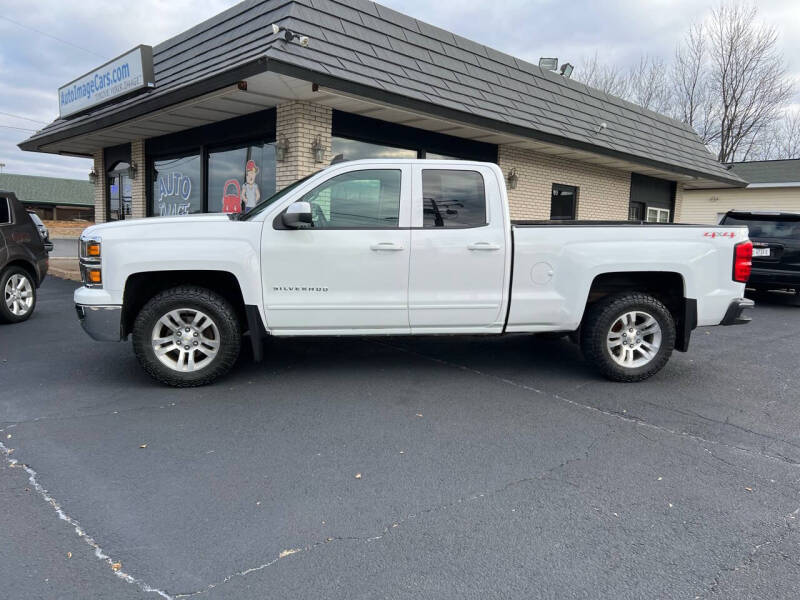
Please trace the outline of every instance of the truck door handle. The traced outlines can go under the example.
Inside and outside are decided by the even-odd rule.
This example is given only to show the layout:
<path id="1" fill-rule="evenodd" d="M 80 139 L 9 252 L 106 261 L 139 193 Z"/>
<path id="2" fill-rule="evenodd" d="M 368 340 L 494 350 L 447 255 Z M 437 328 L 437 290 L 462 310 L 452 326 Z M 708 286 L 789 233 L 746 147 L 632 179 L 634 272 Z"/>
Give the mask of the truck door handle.
<path id="1" fill-rule="evenodd" d="M 402 244 L 395 243 L 391 242 L 381 242 L 370 245 L 370 249 L 374 251 L 400 251 L 404 248 Z"/>
<path id="2" fill-rule="evenodd" d="M 495 243 L 485 242 L 476 242 L 468 245 L 467 248 L 472 251 L 495 251 L 500 249 L 500 245 Z"/>

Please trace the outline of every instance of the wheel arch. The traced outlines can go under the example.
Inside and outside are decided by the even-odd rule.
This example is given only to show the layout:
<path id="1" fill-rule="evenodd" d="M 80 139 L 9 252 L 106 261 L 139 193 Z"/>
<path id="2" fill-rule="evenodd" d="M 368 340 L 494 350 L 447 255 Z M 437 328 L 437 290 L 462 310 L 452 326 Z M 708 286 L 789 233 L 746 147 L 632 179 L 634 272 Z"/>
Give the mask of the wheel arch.
<path id="1" fill-rule="evenodd" d="M 134 322 L 138 313 L 145 304 L 158 293 L 178 286 L 191 285 L 205 288 L 217 293 L 231 303 L 241 324 L 245 329 L 248 322 L 248 315 L 240 283 L 235 275 L 229 272 L 216 270 L 179 270 L 175 271 L 140 272 L 129 275 L 125 282 L 123 294 L 123 304 L 121 321 L 123 339 L 132 332 Z"/>
<path id="2" fill-rule="evenodd" d="M 0 271 L 0 274 L 4 273 L 9 267 L 19 267 L 25 270 L 31 278 L 31 280 L 34 284 L 34 286 L 38 288 L 41 282 L 40 281 L 35 266 L 28 260 L 21 258 L 15 258 L 7 263 Z"/>
<path id="3" fill-rule="evenodd" d="M 686 297 L 686 280 L 681 273 L 673 271 L 616 271 L 597 274 L 591 283 L 581 319 L 582 324 L 591 305 L 610 295 L 628 292 L 638 292 L 650 295 L 662 302 L 670 312 L 676 324 L 676 336 L 675 349 L 685 352 L 688 348 L 691 331 L 697 327 L 697 300 Z"/>

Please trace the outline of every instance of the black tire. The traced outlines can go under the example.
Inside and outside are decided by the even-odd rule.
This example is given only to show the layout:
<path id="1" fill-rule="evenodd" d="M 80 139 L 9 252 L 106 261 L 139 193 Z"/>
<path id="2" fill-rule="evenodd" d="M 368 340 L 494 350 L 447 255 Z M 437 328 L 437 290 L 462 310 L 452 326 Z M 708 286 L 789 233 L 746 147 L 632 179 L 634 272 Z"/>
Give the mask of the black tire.
<path id="1" fill-rule="evenodd" d="M 661 370 L 668 361 L 674 348 L 676 335 L 674 319 L 668 309 L 657 299 L 646 294 L 633 292 L 610 295 L 597 302 L 588 309 L 581 329 L 581 347 L 586 360 L 605 377 L 613 381 L 624 382 L 635 382 L 645 380 Z M 608 337 L 612 329 L 622 316 L 633 311 L 646 313 L 654 318 L 660 329 L 661 340 L 659 348 L 645 365 L 627 367 L 618 363 L 608 346 Z M 639 355 L 640 359 L 645 360 L 645 355 L 640 351 L 631 351 L 631 356 Z"/>
<path id="2" fill-rule="evenodd" d="M 34 312 L 37 300 L 37 293 L 35 281 L 27 270 L 17 266 L 11 266 L 0 273 L 0 323 L 18 323 L 29 319 Z M 27 281 L 32 295 L 32 302 L 30 307 L 22 314 L 15 314 L 8 305 L 6 301 L 6 287 L 10 279 L 16 275 L 22 277 Z"/>
<path id="3" fill-rule="evenodd" d="M 205 288 L 193 286 L 180 286 L 161 292 L 148 301 L 136 316 L 132 333 L 134 351 L 142 367 L 151 377 L 164 384 L 175 387 L 195 387 L 209 384 L 229 371 L 236 361 L 239 354 L 241 342 L 241 325 L 231 304 L 221 296 Z M 154 329 L 161 318 L 172 311 L 199 311 L 210 319 L 218 334 L 218 348 L 215 356 L 209 360 L 207 364 L 193 371 L 182 372 L 166 365 L 156 355 L 152 339 Z M 179 347 L 171 354 L 182 353 Z"/>

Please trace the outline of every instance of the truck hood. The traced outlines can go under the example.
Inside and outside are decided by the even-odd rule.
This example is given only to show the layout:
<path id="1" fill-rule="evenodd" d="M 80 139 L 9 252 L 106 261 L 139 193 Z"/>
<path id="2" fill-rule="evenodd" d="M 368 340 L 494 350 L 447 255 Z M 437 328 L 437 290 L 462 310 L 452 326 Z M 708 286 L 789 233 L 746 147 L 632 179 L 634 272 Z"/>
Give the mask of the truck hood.
<path id="1" fill-rule="evenodd" d="M 82 235 L 90 235 L 97 234 L 102 235 L 103 232 L 112 230 L 116 231 L 127 228 L 136 228 L 147 227 L 155 225 L 169 225 L 174 224 L 183 225 L 193 223 L 231 222 L 227 214 L 219 213 L 212 213 L 210 214 L 200 214 L 169 217 L 154 217 L 134 219 L 106 223 L 90 226 L 83 231 Z"/>

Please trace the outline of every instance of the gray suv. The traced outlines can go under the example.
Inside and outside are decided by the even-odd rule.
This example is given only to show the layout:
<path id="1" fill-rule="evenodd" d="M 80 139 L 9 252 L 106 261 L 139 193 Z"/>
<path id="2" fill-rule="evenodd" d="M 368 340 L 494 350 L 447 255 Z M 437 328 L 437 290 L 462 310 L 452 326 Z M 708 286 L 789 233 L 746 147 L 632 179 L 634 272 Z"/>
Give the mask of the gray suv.
<path id="1" fill-rule="evenodd" d="M 14 323 L 23 321 L 29 318 L 35 309 L 37 289 L 41 284 L 46 275 L 48 267 L 48 253 L 42 236 L 28 213 L 13 193 L 0 191 L 0 323 Z"/>

